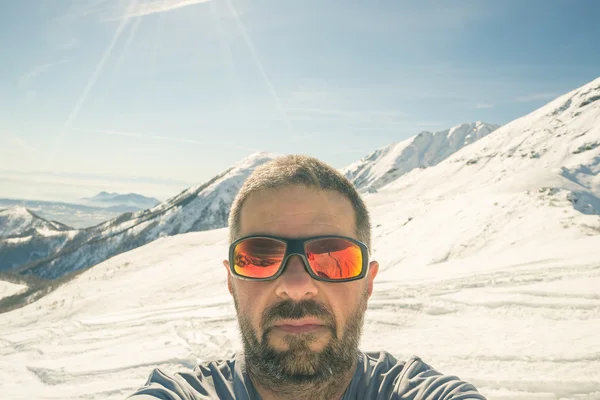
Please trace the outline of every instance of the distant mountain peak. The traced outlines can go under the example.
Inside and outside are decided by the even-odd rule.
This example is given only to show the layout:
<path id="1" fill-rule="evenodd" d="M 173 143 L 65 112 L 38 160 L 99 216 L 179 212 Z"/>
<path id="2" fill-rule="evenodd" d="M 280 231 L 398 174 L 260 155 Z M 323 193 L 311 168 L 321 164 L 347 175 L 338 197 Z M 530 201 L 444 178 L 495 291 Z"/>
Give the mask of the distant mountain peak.
<path id="1" fill-rule="evenodd" d="M 257 163 L 261 163 L 265 161 L 265 160 L 269 160 L 274 159 L 280 155 L 274 153 L 263 151 L 259 151 L 254 153 L 253 153 L 237 162 L 232 166 L 237 167 L 243 167 L 249 165 L 253 165 Z"/>
<path id="2" fill-rule="evenodd" d="M 120 208 L 128 207 L 134 211 L 150 208 L 160 203 L 158 199 L 152 197 L 148 197 L 134 193 L 120 194 L 115 192 L 111 193 L 103 191 L 92 197 L 81 199 L 88 205 L 99 207 L 105 207 Z"/>
<path id="3" fill-rule="evenodd" d="M 0 211 L 0 238 L 7 238 L 21 236 L 26 236 L 42 232 L 56 232 L 69 230 L 73 229 L 58 222 L 46 220 L 22 205 L 16 205 Z"/>
<path id="4" fill-rule="evenodd" d="M 13 215 L 30 216 L 32 215 L 31 211 L 24 206 L 20 205 L 16 205 L 11 207 L 4 210 L 0 211 L 0 213 L 2 212 L 9 213 Z"/>

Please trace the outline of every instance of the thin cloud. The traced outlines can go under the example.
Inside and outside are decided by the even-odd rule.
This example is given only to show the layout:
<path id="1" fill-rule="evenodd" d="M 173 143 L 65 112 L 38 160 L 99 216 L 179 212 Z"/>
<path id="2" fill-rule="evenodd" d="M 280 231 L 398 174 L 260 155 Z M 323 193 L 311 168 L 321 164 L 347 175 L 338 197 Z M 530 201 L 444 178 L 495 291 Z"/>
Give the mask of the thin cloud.
<path id="1" fill-rule="evenodd" d="M 494 108 L 494 105 L 489 103 L 477 103 L 475 106 L 476 109 L 490 109 Z"/>
<path id="2" fill-rule="evenodd" d="M 307 108 L 296 107 L 287 109 L 291 111 L 296 111 L 310 113 L 322 114 L 326 115 L 347 116 L 355 116 L 358 114 L 366 114 L 374 116 L 397 117 L 406 116 L 406 113 L 395 110 L 347 110 L 333 109 L 311 108 Z"/>
<path id="3" fill-rule="evenodd" d="M 289 139 L 289 142 L 296 144 L 299 143 L 313 139 L 317 137 L 321 137 L 325 135 L 332 133 L 330 132 L 310 132 L 312 133 L 298 134 L 296 136 Z"/>
<path id="4" fill-rule="evenodd" d="M 0 185 L 3 189 L 3 196 L 14 198 L 32 198 L 37 200 L 66 201 L 72 202 L 82 197 L 87 197 L 100 191 L 133 192 L 149 195 L 162 199 L 170 197 L 189 187 L 198 183 L 195 179 L 189 181 L 168 179 L 151 176 L 127 176 L 111 174 L 63 173 L 51 173 L 40 171 L 17 172 L 0 170 Z"/>
<path id="5" fill-rule="evenodd" d="M 255 153 L 264 151 L 264 149 L 259 149 L 250 147 L 242 146 L 237 145 L 239 146 L 234 146 L 235 148 L 244 150 L 248 151 L 252 153 Z"/>
<path id="6" fill-rule="evenodd" d="M 137 17 L 166 12 L 185 7 L 208 2 L 212 0 L 156 0 L 152 1 L 140 3 L 135 7 L 131 7 L 123 14 L 121 18 L 128 18 Z"/>
<path id="7" fill-rule="evenodd" d="M 71 132 L 77 132 L 97 134 L 113 136 L 120 136 L 136 138 L 143 139 L 151 139 L 164 141 L 168 141 L 180 143 L 193 144 L 200 145 L 203 143 L 197 140 L 185 138 L 164 136 L 160 135 L 148 135 L 136 132 L 118 131 L 113 130 L 97 129 L 72 129 Z"/>
<path id="8" fill-rule="evenodd" d="M 26 141 L 23 139 L 17 136 L 13 135 L 9 135 L 8 138 L 9 142 L 10 142 L 17 147 L 32 153 L 38 151 Z"/>
<path id="9" fill-rule="evenodd" d="M 348 148 L 344 149 L 334 150 L 330 153 L 333 154 L 366 154 L 367 152 L 363 149 L 356 148 L 354 149 L 351 148 Z"/>
<path id="10" fill-rule="evenodd" d="M 43 64 L 35 67 L 31 70 L 19 77 L 18 82 L 18 86 L 23 89 L 27 87 L 35 78 L 39 76 L 45 71 L 49 69 L 53 64 L 48 62 L 47 64 Z"/>
<path id="11" fill-rule="evenodd" d="M 29 181 L 62 182 L 69 183 L 82 183 L 92 181 L 121 182 L 128 183 L 139 182 L 154 185 L 161 185 L 188 186 L 195 183 L 195 181 L 179 180 L 168 178 L 161 178 L 153 176 L 126 176 L 111 174 L 72 172 L 60 172 L 38 171 L 33 170 L 29 171 L 24 171 L 4 170 L 0 169 L 0 179 L 7 179 L 24 182 Z"/>
<path id="12" fill-rule="evenodd" d="M 24 74 L 20 76 L 18 80 L 18 84 L 19 88 L 24 89 L 28 88 L 34 80 L 40 76 L 52 67 L 60 64 L 66 61 L 62 60 L 57 62 L 51 63 L 47 63 L 36 66 Z"/>
<path id="13" fill-rule="evenodd" d="M 81 41 L 71 36 L 67 36 L 58 40 L 55 45 L 57 50 L 69 50 L 75 48 L 80 42 Z"/>
<path id="14" fill-rule="evenodd" d="M 181 143 L 196 144 L 200 145 L 203 143 L 201 142 L 193 139 L 179 138 L 175 137 L 159 136 L 153 135 L 155 136 L 151 136 L 151 138 L 155 139 L 168 141 Z"/>
<path id="15" fill-rule="evenodd" d="M 345 128 L 345 129 L 353 131 L 362 132 L 369 132 L 380 131 L 387 132 L 391 131 L 392 132 L 397 132 L 399 127 L 395 126 L 350 126 Z"/>
<path id="16" fill-rule="evenodd" d="M 121 20 L 125 20 L 136 17 L 141 17 L 153 14 L 166 12 L 202 3 L 206 3 L 212 0 L 123 0 L 119 1 L 115 0 L 74 0 L 70 9 L 67 13 L 58 19 L 61 22 L 71 22 L 83 19 L 87 19 L 91 18 L 106 22 Z"/>
<path id="17" fill-rule="evenodd" d="M 328 104 L 338 106 L 345 104 L 347 100 L 348 96 L 345 96 L 341 93 L 334 91 L 319 88 L 314 90 L 297 90 L 289 93 L 288 95 L 289 101 L 296 103 L 311 104 Z"/>
<path id="18" fill-rule="evenodd" d="M 141 138 L 145 136 L 139 133 L 129 132 L 118 131 L 106 130 L 85 130 L 77 129 L 73 131 L 96 133 L 107 135 L 123 136 L 130 137 L 134 137 Z"/>
<path id="19" fill-rule="evenodd" d="M 354 122 L 373 123 L 379 123 L 383 122 L 396 125 L 401 123 L 399 120 L 409 115 L 397 110 L 381 110 L 347 109 L 349 110 L 339 109 L 311 108 L 295 107 L 293 108 L 288 108 L 288 112 L 293 113 L 292 119 L 297 119 L 300 113 L 300 119 L 306 119 L 306 115 L 311 119 L 325 119 L 346 120 Z"/>
<path id="20" fill-rule="evenodd" d="M 155 153 L 159 153 L 163 150 L 162 149 L 157 147 L 135 147 L 128 149 L 129 153 L 142 154 Z"/>
<path id="21" fill-rule="evenodd" d="M 537 93 L 521 96 L 515 98 L 515 101 L 520 102 L 530 102 L 537 101 L 552 100 L 560 95 L 556 93 L 551 93 L 545 92 L 547 93 Z"/>

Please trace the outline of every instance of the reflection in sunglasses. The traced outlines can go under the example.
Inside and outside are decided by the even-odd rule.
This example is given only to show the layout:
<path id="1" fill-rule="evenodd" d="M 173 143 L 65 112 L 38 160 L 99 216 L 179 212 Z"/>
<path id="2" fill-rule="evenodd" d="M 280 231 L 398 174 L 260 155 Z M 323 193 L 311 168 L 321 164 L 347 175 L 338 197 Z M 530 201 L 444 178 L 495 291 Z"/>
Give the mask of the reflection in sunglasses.
<path id="1" fill-rule="evenodd" d="M 272 265 L 281 262 L 281 257 L 267 257 L 258 255 L 252 255 L 245 253 L 235 253 L 235 265 L 241 268 L 244 268 L 248 266 L 261 267 L 267 267 Z"/>
<path id="2" fill-rule="evenodd" d="M 313 274 L 320 277 L 332 280 L 354 278 L 361 274 L 363 261 L 361 248 L 351 241 L 340 238 L 322 238 L 320 239 L 306 241 L 304 245 L 304 254 L 308 262 L 308 266 Z M 286 254 L 286 244 L 282 241 L 265 238 L 253 238 L 239 243 L 236 247 L 234 254 L 234 266 L 237 273 L 247 277 L 266 278 L 276 275 Z"/>

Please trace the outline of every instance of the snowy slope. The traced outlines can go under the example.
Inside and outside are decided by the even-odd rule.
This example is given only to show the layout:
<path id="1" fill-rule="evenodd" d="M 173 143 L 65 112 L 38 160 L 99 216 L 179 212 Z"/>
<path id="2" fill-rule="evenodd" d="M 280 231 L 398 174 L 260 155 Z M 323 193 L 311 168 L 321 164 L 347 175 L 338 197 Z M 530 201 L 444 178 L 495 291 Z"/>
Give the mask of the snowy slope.
<path id="1" fill-rule="evenodd" d="M 500 126 L 481 122 L 461 124 L 450 129 L 438 132 L 423 132 L 406 140 L 383 147 L 345 168 L 341 172 L 361 191 L 374 191 L 416 168 L 422 168 L 434 166 L 462 148 L 471 144 L 496 130 Z"/>
<path id="2" fill-rule="evenodd" d="M 18 284 L 1 280 L 0 281 L 0 299 L 17 294 L 23 291 L 27 288 L 27 286 L 22 284 Z"/>
<path id="3" fill-rule="evenodd" d="M 384 349 L 404 359 L 416 353 L 439 369 L 473 382 L 490 400 L 509 399 L 597 399 L 600 394 L 600 361 L 594 355 L 600 353 L 597 333 L 600 329 L 600 256 L 591 249 L 600 247 L 600 236 L 566 243 L 568 252 L 553 248 L 545 255 L 552 260 L 518 257 L 514 259 L 465 260 L 461 263 L 443 263 L 425 268 L 391 265 L 377 278 L 374 295 L 370 302 L 361 348 L 367 350 Z M 227 253 L 227 231 L 222 229 L 163 238 L 145 246 L 115 257 L 87 271 L 36 303 L 0 316 L 0 378 L 5 396 L 10 399 L 122 399 L 144 383 L 150 371 L 156 366 L 169 373 L 190 369 L 201 360 L 226 357 L 241 349 L 233 305 L 226 288 L 225 271 L 220 262 Z M 377 253 L 390 259 L 398 246 L 380 245 Z M 376 229 L 377 237 L 382 235 L 382 227 Z M 425 252 L 430 245 L 423 244 L 420 249 Z"/>
<path id="4" fill-rule="evenodd" d="M 0 238 L 5 238 L 23 236 L 34 234 L 46 234 L 51 235 L 55 233 L 70 230 L 70 227 L 54 221 L 48 221 L 40 217 L 26 208 L 21 206 L 14 206 L 4 210 L 0 210 Z"/>
<path id="5" fill-rule="evenodd" d="M 135 213 L 124 214 L 117 218 L 92 228 L 76 231 L 77 234 L 60 246 L 55 253 L 24 265 L 20 263 L 19 273 L 30 273 L 45 278 L 56 278 L 71 272 L 93 266 L 117 254 L 136 248 L 160 237 L 195 231 L 218 228 L 226 226 L 230 206 L 242 183 L 255 167 L 275 157 L 266 153 L 258 153 L 252 155 L 205 183 L 186 190 L 177 196 L 153 208 Z M 15 258 L 23 257 L 24 247 L 19 244 L 0 241 L 0 269 L 15 268 Z M 36 246 L 43 245 L 37 242 Z"/>

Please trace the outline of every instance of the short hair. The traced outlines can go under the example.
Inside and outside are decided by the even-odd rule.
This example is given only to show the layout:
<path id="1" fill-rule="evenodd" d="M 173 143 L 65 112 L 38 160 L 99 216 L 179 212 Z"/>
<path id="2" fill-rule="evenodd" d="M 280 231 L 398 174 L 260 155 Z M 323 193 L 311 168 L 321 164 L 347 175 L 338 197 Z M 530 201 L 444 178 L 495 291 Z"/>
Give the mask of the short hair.
<path id="1" fill-rule="evenodd" d="M 365 204 L 355 187 L 343 174 L 327 164 L 313 157 L 302 155 L 288 155 L 276 158 L 256 168 L 243 184 L 235 198 L 231 207 L 229 217 L 229 239 L 231 243 L 238 239 L 241 227 L 241 213 L 243 205 L 250 196 L 261 191 L 279 189 L 293 185 L 301 185 L 319 190 L 331 190 L 339 193 L 349 200 L 355 212 L 355 227 L 357 238 L 366 245 L 371 252 L 371 227 L 369 213 Z"/>

